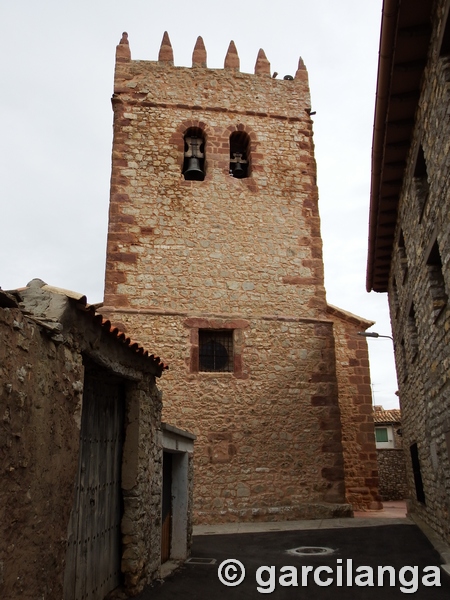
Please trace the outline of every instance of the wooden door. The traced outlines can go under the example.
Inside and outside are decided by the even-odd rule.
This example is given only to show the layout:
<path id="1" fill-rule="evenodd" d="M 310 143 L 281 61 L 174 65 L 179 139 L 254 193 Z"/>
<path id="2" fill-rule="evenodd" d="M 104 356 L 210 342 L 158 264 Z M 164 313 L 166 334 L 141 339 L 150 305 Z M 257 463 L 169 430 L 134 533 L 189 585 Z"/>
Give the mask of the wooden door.
<path id="1" fill-rule="evenodd" d="M 108 374 L 98 371 L 86 371 L 83 395 L 83 405 L 80 438 L 79 463 L 74 504 L 69 525 L 64 588 L 64 600 L 81 600 L 85 598 L 92 600 L 103 600 L 104 596 L 121 583 L 121 520 L 122 514 L 121 469 L 124 421 L 124 396 L 122 386 L 110 378 Z"/>
<path id="2" fill-rule="evenodd" d="M 170 559 L 171 541 L 172 515 L 172 454 L 163 451 L 163 481 L 162 504 L 162 517 L 161 540 L 161 564 Z"/>

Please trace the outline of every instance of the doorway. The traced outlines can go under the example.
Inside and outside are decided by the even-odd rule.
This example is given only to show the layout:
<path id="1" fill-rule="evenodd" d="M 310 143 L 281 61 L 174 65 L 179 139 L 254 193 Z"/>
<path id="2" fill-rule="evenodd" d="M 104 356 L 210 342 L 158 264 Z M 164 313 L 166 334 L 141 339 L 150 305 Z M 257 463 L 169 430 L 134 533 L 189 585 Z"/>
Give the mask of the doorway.
<path id="1" fill-rule="evenodd" d="M 162 502 L 162 516 L 161 539 L 161 564 L 169 560 L 171 555 L 172 514 L 172 454 L 164 451 L 163 454 L 163 469 Z"/>
<path id="2" fill-rule="evenodd" d="M 123 385 L 108 372 L 96 367 L 85 370 L 80 437 L 79 459 L 75 490 L 75 496 L 69 523 L 64 584 L 64 600 L 101 599 L 121 584 L 121 522 L 123 511 L 121 484 L 121 469 L 124 432 L 124 417 L 125 395 Z"/>

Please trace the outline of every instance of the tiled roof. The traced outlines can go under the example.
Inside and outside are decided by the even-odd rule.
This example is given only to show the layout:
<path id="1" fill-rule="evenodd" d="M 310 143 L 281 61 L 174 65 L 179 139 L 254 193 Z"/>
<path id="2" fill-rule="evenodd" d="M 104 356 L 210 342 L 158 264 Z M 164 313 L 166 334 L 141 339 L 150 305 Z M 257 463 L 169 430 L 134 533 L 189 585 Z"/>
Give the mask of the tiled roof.
<path id="1" fill-rule="evenodd" d="M 374 423 L 401 423 L 401 410 L 397 409 L 383 410 L 381 406 L 380 408 L 375 407 L 374 414 Z"/>
<path id="2" fill-rule="evenodd" d="M 370 327 L 376 323 L 374 321 L 370 321 L 353 313 L 350 312 L 335 306 L 331 304 L 327 303 L 327 312 L 332 315 L 361 327 L 361 328 L 366 329 Z"/>
<path id="3" fill-rule="evenodd" d="M 126 334 L 120 331 L 117 327 L 113 327 L 110 321 L 103 318 L 100 314 L 96 314 L 94 319 L 100 322 L 103 329 L 120 342 L 127 346 L 134 352 L 148 358 L 153 361 L 160 371 L 170 368 L 162 362 L 159 356 L 155 357 L 154 354 L 149 354 L 149 351 L 144 349 L 139 342 L 131 340 Z"/>
<path id="4" fill-rule="evenodd" d="M 38 282 L 37 287 L 50 293 L 63 295 L 76 303 L 76 307 L 92 318 L 95 324 L 99 326 L 108 334 L 118 342 L 128 347 L 131 351 L 148 359 L 154 363 L 159 375 L 169 367 L 162 362 L 159 356 L 152 355 L 137 341 L 133 340 L 116 327 L 113 327 L 110 321 L 106 319 L 100 314 L 96 312 L 99 305 L 88 304 L 86 296 L 79 293 L 45 284 L 42 280 Z M 12 298 L 16 297 L 20 303 L 21 297 L 21 292 L 23 292 L 34 283 L 36 288 L 37 279 L 32 282 L 23 288 L 2 293 L 7 295 Z M 35 320 L 42 323 L 45 327 L 45 319 L 35 317 Z"/>

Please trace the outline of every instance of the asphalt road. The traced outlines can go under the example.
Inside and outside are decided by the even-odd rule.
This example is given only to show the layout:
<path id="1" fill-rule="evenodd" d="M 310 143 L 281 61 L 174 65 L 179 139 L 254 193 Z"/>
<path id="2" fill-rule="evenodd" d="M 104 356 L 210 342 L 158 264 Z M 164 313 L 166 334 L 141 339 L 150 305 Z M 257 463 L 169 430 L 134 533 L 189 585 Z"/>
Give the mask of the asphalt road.
<path id="1" fill-rule="evenodd" d="M 162 582 L 156 582 L 137 597 L 138 600 L 169 600 L 173 599 L 204 600 L 246 600 L 267 597 L 288 600 L 306 598 L 310 600 L 367 600 L 376 599 L 391 600 L 408 597 L 424 600 L 450 599 L 450 577 L 439 568 L 440 587 L 423 585 L 423 576 L 428 574 L 428 584 L 438 580 L 433 571 L 424 574 L 424 567 L 440 565 L 440 557 L 423 533 L 413 524 L 401 525 L 383 525 L 370 527 L 195 536 L 190 562 L 184 564 Z M 245 566 L 245 579 L 237 586 L 229 587 L 220 582 L 218 575 L 219 567 L 227 559 L 236 559 Z M 389 573 L 384 574 L 384 585 L 379 585 L 378 566 L 393 566 L 394 586 L 389 585 Z M 222 577 L 239 578 L 238 570 L 233 567 L 222 569 Z M 306 556 L 287 552 L 300 547 L 307 547 Z M 328 548 L 331 554 L 313 554 L 311 548 Z M 361 586 L 356 584 L 372 581 L 374 586 Z M 258 569 L 261 565 L 272 568 L 260 570 L 258 582 Z M 298 586 L 281 584 L 293 584 L 296 577 Z M 319 585 L 322 581 L 330 585 Z M 290 567 L 282 572 L 282 567 Z M 208 565 L 208 559 L 214 562 Z M 404 569 L 408 566 L 415 569 Z"/>

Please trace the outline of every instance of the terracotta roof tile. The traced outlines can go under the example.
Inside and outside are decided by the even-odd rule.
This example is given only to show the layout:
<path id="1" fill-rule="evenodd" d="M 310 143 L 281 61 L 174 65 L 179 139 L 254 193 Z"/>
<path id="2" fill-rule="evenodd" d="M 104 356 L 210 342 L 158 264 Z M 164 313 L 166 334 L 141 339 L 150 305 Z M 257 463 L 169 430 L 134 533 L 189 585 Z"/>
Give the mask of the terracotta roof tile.
<path id="1" fill-rule="evenodd" d="M 159 356 L 149 353 L 138 341 L 130 339 L 124 332 L 120 331 L 117 327 L 113 327 L 110 321 L 104 318 L 101 314 L 96 312 L 100 304 L 88 304 L 86 295 L 60 288 L 48 285 L 41 280 L 35 279 L 26 286 L 15 290 L 10 290 L 4 294 L 8 294 L 12 298 L 16 297 L 20 298 L 20 292 L 25 290 L 33 284 L 50 293 L 64 295 L 76 304 L 77 308 L 90 316 L 93 320 L 95 324 L 99 326 L 114 339 L 128 347 L 130 351 L 147 358 L 154 363 L 159 375 L 169 367 L 162 362 Z"/>
<path id="2" fill-rule="evenodd" d="M 374 423 L 401 423 L 401 410 L 399 409 L 383 410 L 381 406 L 381 409 L 375 409 L 374 414 Z"/>

